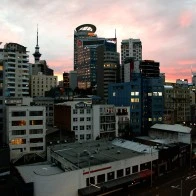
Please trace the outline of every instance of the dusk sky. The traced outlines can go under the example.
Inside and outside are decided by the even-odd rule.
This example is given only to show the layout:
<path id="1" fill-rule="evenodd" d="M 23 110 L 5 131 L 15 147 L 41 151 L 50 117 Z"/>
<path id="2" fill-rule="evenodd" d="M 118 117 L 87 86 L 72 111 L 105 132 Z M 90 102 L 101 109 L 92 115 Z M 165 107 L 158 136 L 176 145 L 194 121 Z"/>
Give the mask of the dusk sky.
<path id="1" fill-rule="evenodd" d="M 42 60 L 46 60 L 50 68 L 54 69 L 54 75 L 57 75 L 61 81 L 63 72 L 73 70 L 73 39 L 74 29 L 79 25 L 88 23 L 93 24 L 97 27 L 96 34 L 100 37 L 104 37 L 111 38 L 115 36 L 115 28 L 118 41 L 118 52 L 120 52 L 120 44 L 123 39 L 134 38 L 138 38 L 142 41 L 143 51 L 143 59 L 154 60 L 160 62 L 160 66 L 161 72 L 166 74 L 166 81 L 174 81 L 179 78 L 183 79 L 187 78 L 191 83 L 191 67 L 196 73 L 196 0 L 56 0 L 52 1 L 46 0 L 1 0 L 0 9 L 0 42 L 2 42 L 1 49 L 5 43 L 12 42 L 18 43 L 25 46 L 29 52 L 30 62 L 34 62 L 32 54 L 35 52 L 37 24 L 39 25 L 39 42 L 41 57 Z"/>

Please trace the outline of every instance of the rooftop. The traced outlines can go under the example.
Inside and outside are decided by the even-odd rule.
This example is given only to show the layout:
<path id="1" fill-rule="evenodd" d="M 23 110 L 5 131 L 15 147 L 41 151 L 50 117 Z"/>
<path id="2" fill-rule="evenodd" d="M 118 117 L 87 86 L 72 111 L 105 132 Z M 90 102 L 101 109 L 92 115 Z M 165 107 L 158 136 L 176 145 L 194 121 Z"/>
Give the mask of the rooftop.
<path id="1" fill-rule="evenodd" d="M 189 127 L 178 124 L 170 125 L 172 124 L 156 124 L 152 126 L 151 129 L 167 130 L 168 131 L 174 132 L 185 133 L 190 134 L 192 129 Z"/>
<path id="2" fill-rule="evenodd" d="M 128 141 L 120 139 L 116 139 L 112 141 L 101 140 L 84 142 L 82 143 L 73 143 L 61 144 L 53 146 L 51 146 L 52 153 L 55 153 L 55 155 L 58 155 L 75 166 L 74 168 L 84 168 L 88 167 L 90 162 L 90 166 L 97 165 L 98 165 L 111 162 L 130 158 L 143 155 L 147 153 L 151 153 L 152 149 L 149 146 L 130 141 Z M 158 150 L 154 149 L 153 149 L 154 152 Z"/>

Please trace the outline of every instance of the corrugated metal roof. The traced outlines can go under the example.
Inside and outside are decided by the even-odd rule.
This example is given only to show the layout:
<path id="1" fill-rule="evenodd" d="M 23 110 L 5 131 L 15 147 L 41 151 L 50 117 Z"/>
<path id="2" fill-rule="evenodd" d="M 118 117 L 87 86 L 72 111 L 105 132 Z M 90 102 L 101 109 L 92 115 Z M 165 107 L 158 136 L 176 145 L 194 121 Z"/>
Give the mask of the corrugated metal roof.
<path id="1" fill-rule="evenodd" d="M 190 134 L 192 129 L 189 127 L 183 126 L 179 124 L 169 125 L 171 124 L 156 124 L 151 127 L 153 129 L 165 130 L 173 132 L 177 132 Z"/>

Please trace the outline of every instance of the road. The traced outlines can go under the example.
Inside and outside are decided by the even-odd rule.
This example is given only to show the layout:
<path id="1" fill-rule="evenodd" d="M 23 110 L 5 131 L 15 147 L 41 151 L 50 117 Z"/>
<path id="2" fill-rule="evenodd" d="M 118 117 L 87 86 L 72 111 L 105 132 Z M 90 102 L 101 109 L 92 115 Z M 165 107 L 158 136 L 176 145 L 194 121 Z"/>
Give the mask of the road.
<path id="1" fill-rule="evenodd" d="M 181 171 L 183 172 L 181 173 L 179 172 L 171 174 L 167 176 L 162 177 L 162 179 L 160 180 L 156 180 L 156 182 L 153 182 L 153 186 L 154 187 L 150 188 L 150 185 L 144 187 L 140 187 L 135 190 L 130 190 L 130 196 L 176 196 L 196 196 L 196 171 L 186 172 Z"/>

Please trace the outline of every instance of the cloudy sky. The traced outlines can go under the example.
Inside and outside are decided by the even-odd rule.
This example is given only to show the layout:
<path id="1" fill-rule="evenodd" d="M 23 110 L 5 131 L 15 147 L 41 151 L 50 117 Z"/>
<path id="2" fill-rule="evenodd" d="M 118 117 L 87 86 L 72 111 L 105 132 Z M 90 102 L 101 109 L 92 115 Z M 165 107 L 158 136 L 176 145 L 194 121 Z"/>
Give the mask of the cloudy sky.
<path id="1" fill-rule="evenodd" d="M 94 24 L 97 28 L 96 34 L 100 37 L 114 37 L 116 31 L 118 42 L 118 52 L 120 52 L 120 44 L 123 39 L 134 38 L 138 38 L 142 41 L 143 49 L 143 59 L 151 59 L 160 62 L 160 66 L 161 72 L 166 73 L 166 81 L 174 81 L 178 78 L 182 79 L 187 78 L 191 81 L 191 67 L 196 73 L 196 0 L 53 0 L 1 0 L 0 7 L 0 36 L 2 44 L 1 47 L 8 42 L 15 42 L 24 45 L 29 52 L 30 62 L 33 62 L 33 58 L 32 53 L 34 53 L 36 42 L 36 37 L 37 23 L 39 26 L 39 44 L 42 55 L 41 59 L 45 59 L 50 68 L 54 69 L 55 74 L 62 80 L 62 73 L 65 71 L 73 70 L 73 38 L 74 30 L 78 25 L 89 23 Z"/>

